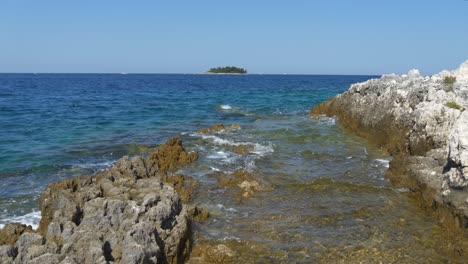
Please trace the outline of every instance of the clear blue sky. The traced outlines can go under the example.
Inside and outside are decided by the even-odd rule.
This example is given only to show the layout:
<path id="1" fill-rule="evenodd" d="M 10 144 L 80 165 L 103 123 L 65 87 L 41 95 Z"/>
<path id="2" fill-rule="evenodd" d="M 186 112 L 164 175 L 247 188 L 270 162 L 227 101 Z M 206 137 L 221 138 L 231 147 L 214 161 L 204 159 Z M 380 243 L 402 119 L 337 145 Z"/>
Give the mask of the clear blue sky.
<path id="1" fill-rule="evenodd" d="M 445 68 L 454 68 L 468 58 L 468 0 L 332 0 L 285 1 L 239 0 L 231 1 L 209 0 L 187 1 L 152 1 L 82 0 L 76 1 L 54 0 L 0 0 L 0 72 L 97 72 L 194 73 L 202 72 L 211 67 L 229 65 L 245 67 L 252 73 L 288 73 L 363 74 L 402 73 L 411 68 L 419 68 L 425 74 L 435 73 Z"/>

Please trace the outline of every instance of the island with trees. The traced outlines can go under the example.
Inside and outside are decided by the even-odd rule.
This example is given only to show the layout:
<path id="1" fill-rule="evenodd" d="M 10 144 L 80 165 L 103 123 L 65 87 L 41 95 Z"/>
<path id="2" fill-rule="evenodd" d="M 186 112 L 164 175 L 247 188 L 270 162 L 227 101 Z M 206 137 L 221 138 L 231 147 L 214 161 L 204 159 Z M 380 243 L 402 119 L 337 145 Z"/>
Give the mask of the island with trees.
<path id="1" fill-rule="evenodd" d="M 245 74 L 248 72 L 245 69 L 232 66 L 226 66 L 224 67 L 218 67 L 209 69 L 207 73 L 214 74 Z"/>

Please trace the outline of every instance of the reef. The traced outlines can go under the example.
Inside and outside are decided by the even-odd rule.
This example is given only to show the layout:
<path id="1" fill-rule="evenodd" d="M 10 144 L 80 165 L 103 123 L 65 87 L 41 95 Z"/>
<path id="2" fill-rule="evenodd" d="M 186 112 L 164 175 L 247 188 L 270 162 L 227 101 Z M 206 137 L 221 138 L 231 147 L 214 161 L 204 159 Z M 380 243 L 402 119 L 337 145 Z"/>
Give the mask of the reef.
<path id="1" fill-rule="evenodd" d="M 366 138 L 393 156 L 387 176 L 395 186 L 409 188 L 413 196 L 418 198 L 422 207 L 428 212 L 435 215 L 453 236 L 452 241 L 454 254 L 467 254 L 468 242 L 467 230 L 468 226 L 468 111 L 465 111 L 468 106 L 468 60 L 457 69 L 452 71 L 444 71 L 431 76 L 421 76 L 418 70 L 412 70 L 403 75 L 385 75 L 380 78 L 352 85 L 349 90 L 330 99 L 312 108 L 310 114 L 317 117 L 324 115 L 336 118 L 340 124 L 358 135 Z"/>
<path id="2" fill-rule="evenodd" d="M 191 246 L 191 217 L 201 221 L 208 217 L 208 212 L 184 203 L 190 201 L 192 196 L 188 189 L 197 185 L 189 176 L 171 174 L 178 169 L 198 159 L 198 152 L 186 152 L 180 139 L 176 137 L 169 140 L 147 158 L 138 156 L 121 158 L 113 167 L 94 176 L 71 178 L 50 184 L 42 194 L 39 205 L 42 215 L 38 230 L 34 231 L 29 227 L 17 224 L 8 225 L 0 231 L 0 263 L 180 263 L 187 259 Z"/>

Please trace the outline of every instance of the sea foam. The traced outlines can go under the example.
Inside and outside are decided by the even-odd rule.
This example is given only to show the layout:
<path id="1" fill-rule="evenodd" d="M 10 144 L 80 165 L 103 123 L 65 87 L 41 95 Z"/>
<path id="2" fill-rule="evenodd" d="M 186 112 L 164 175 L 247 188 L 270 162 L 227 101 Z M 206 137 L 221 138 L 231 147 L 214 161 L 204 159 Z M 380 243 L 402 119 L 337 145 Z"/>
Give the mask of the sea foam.
<path id="1" fill-rule="evenodd" d="M 212 140 L 213 143 L 217 145 L 239 146 L 242 145 L 250 145 L 254 147 L 254 148 L 251 152 L 251 153 L 256 154 L 260 156 L 262 156 L 273 153 L 274 151 L 274 145 L 270 142 L 269 141 L 268 145 L 263 145 L 258 143 L 248 142 L 235 142 L 231 140 L 221 138 L 217 136 L 211 135 L 207 135 L 196 133 L 191 135 L 196 136 L 198 136 L 205 140 Z"/>
<path id="2" fill-rule="evenodd" d="M 228 105 L 221 105 L 218 107 L 222 110 L 231 110 L 232 108 L 232 106 Z"/>
<path id="3" fill-rule="evenodd" d="M 31 225 L 33 229 L 37 229 L 38 226 L 41 218 L 41 212 L 39 211 L 35 211 L 21 216 L 8 217 L 1 220 L 0 221 L 0 229 L 2 229 L 6 224 L 11 223 L 19 223 L 27 225 Z"/>

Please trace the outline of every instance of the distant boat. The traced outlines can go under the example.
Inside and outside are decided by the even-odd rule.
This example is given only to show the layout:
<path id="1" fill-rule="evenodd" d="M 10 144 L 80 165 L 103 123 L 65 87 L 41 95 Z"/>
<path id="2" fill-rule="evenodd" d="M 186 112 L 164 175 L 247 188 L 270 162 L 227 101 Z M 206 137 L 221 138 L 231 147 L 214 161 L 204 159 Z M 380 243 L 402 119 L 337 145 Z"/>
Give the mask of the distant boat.
<path id="1" fill-rule="evenodd" d="M 120 73 L 123 75 L 124 75 L 128 74 L 125 72 Z"/>

